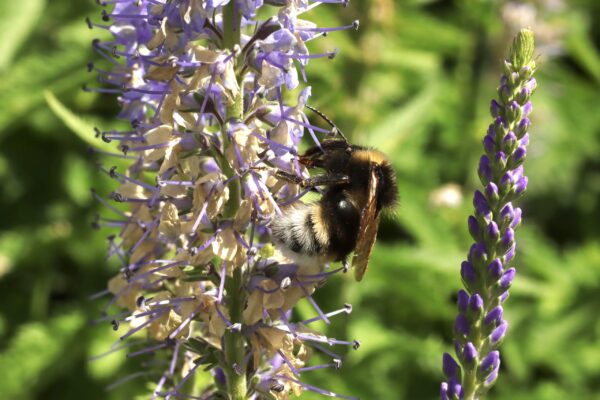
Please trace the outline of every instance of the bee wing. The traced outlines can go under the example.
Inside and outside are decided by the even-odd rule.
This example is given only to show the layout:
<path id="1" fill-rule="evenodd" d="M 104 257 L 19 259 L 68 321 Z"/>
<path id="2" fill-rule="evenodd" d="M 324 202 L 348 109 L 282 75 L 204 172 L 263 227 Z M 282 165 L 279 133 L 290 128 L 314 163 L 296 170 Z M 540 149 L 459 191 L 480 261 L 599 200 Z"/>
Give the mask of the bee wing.
<path id="1" fill-rule="evenodd" d="M 374 163 L 371 167 L 366 207 L 361 212 L 358 237 L 352 264 L 354 268 L 356 281 L 361 281 L 366 271 L 372 248 L 376 239 L 379 222 L 379 212 L 377 209 L 377 192 L 379 180 L 376 171 Z"/>

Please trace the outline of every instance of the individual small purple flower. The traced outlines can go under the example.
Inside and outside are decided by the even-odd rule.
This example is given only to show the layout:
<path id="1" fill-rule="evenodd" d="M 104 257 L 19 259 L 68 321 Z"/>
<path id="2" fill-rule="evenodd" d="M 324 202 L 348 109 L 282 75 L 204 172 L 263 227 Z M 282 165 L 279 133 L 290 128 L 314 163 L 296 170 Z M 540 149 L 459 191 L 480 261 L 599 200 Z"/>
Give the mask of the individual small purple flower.
<path id="1" fill-rule="evenodd" d="M 516 252 L 515 229 L 521 222 L 521 209 L 513 206 L 512 202 L 526 190 L 528 181 L 522 165 L 526 157 L 529 140 L 528 130 L 531 123 L 528 117 L 532 110 L 531 96 L 537 85 L 532 76 L 536 68 L 533 58 L 534 44 L 533 33 L 525 28 L 515 38 L 504 66 L 504 71 L 498 91 L 498 99 L 491 102 L 490 111 L 493 119 L 483 140 L 484 155 L 480 158 L 478 174 L 484 190 L 476 190 L 473 197 L 474 214 L 468 218 L 468 230 L 475 242 L 470 248 L 467 259 L 461 265 L 461 276 L 466 289 L 458 292 L 458 314 L 454 323 L 456 361 L 445 352 L 443 359 L 443 369 L 447 380 L 441 384 L 440 399 L 481 399 L 498 378 L 500 359 L 498 347 L 506 335 L 508 322 L 503 319 L 504 309 L 503 303 L 508 296 L 508 290 L 514 280 L 516 268 L 509 266 Z"/>

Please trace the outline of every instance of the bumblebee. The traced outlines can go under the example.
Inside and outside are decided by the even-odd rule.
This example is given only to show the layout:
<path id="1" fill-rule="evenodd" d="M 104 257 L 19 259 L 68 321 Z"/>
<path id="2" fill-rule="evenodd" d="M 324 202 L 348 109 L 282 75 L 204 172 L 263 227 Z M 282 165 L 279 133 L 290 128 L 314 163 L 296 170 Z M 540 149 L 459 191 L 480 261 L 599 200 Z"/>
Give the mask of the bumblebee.
<path id="1" fill-rule="evenodd" d="M 394 171 L 386 155 L 377 150 L 350 144 L 338 130 L 342 139 L 334 138 L 326 139 L 320 145 L 308 149 L 305 154 L 299 156 L 299 162 L 310 170 L 316 168 L 322 169 L 324 173 L 306 179 L 278 170 L 275 176 L 306 188 L 323 187 L 322 196 L 318 201 L 312 203 L 296 202 L 282 210 L 282 214 L 275 217 L 271 223 L 273 242 L 281 250 L 284 255 L 298 263 L 323 263 L 335 261 L 341 261 L 347 269 L 347 257 L 354 251 L 352 263 L 357 281 L 362 280 L 367 268 L 370 255 L 377 233 L 381 210 L 393 208 L 397 202 L 397 186 Z M 327 118 L 320 115 L 333 125 L 334 132 L 337 128 Z"/>

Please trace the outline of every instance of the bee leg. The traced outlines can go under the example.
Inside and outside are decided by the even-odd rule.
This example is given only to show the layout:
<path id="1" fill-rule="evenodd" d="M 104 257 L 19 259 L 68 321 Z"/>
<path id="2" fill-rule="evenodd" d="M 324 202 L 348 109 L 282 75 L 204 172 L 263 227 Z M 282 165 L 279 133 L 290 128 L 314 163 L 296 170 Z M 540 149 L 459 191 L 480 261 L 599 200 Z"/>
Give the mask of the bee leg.
<path id="1" fill-rule="evenodd" d="M 350 266 L 348 261 L 348 257 L 345 257 L 342 261 L 342 265 L 343 269 L 342 271 L 343 273 L 347 273 L 349 270 Z"/>
<path id="2" fill-rule="evenodd" d="M 335 185 L 343 184 L 347 184 L 351 181 L 347 175 L 338 174 L 334 174 L 320 175 L 308 178 L 303 178 L 298 176 L 281 170 L 276 170 L 275 176 L 279 178 L 298 185 L 304 188 L 308 188 L 320 186 Z"/>

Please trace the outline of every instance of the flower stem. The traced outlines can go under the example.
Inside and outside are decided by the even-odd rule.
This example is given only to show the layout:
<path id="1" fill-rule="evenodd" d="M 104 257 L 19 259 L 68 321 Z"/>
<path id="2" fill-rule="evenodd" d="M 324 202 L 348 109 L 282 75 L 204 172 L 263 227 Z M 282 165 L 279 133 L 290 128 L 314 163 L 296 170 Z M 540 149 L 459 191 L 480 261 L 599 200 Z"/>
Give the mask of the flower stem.
<path id="1" fill-rule="evenodd" d="M 230 400 L 246 400 L 247 386 L 246 375 L 244 366 L 245 350 L 245 345 L 242 333 L 236 330 L 228 329 L 225 333 L 224 338 L 226 366 L 223 367 L 227 378 L 227 389 Z M 227 296 L 231 321 L 234 324 L 241 324 L 244 302 L 242 287 L 242 266 L 235 268 L 232 276 L 226 283 Z"/>
<path id="2" fill-rule="evenodd" d="M 229 4 L 224 7 L 223 12 L 223 48 L 233 50 L 235 45 L 240 43 L 241 35 L 240 29 L 241 15 L 236 5 L 236 1 L 230 1 Z"/>
<path id="3" fill-rule="evenodd" d="M 244 285 L 243 280 L 242 266 L 234 266 L 232 276 L 227 278 L 225 286 L 227 304 L 232 324 L 236 325 L 238 329 L 227 329 L 224 335 L 225 365 L 221 366 L 226 374 L 228 398 L 232 400 L 247 400 L 247 383 L 244 365 L 245 351 L 245 340 L 240 330 L 243 319 L 243 311 L 245 304 L 245 297 L 242 289 Z M 241 34 L 240 29 L 241 15 L 237 7 L 236 1 L 232 1 L 223 8 L 223 47 L 235 51 L 235 47 L 240 43 Z M 228 129 L 231 123 L 241 121 L 243 114 L 243 92 L 240 88 L 233 104 L 227 106 L 226 114 L 226 122 L 223 126 L 222 132 L 224 148 L 229 144 Z M 234 218 L 239 206 L 241 190 L 239 179 L 234 179 L 230 184 L 230 196 L 224 210 L 225 218 Z M 233 168 L 226 159 L 224 163 L 226 175 L 232 176 L 236 173 Z"/>

